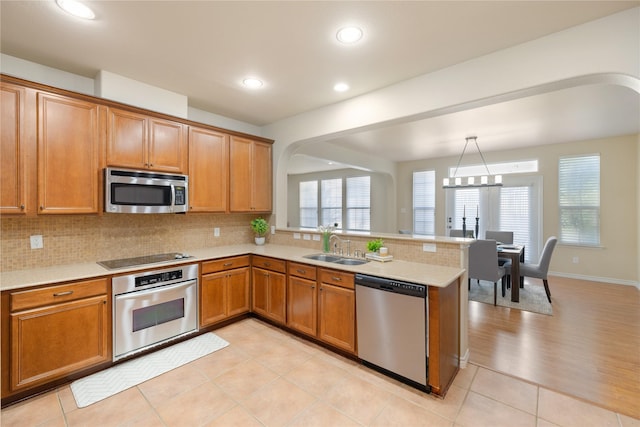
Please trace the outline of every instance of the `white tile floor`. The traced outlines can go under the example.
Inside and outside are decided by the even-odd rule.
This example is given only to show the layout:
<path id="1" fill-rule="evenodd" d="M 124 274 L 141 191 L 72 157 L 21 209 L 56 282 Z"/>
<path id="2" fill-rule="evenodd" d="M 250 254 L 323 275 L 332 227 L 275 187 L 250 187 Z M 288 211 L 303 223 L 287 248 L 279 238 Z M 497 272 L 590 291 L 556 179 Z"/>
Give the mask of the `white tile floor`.
<path id="1" fill-rule="evenodd" d="M 445 399 L 420 392 L 255 319 L 247 319 L 216 331 L 230 346 L 88 407 L 78 410 L 69 386 L 6 408 L 1 413 L 1 426 L 291 426 L 539 426 L 615 426 L 619 427 L 640 426 L 640 420 L 635 420 L 538 386 L 473 365 L 459 372 Z"/>

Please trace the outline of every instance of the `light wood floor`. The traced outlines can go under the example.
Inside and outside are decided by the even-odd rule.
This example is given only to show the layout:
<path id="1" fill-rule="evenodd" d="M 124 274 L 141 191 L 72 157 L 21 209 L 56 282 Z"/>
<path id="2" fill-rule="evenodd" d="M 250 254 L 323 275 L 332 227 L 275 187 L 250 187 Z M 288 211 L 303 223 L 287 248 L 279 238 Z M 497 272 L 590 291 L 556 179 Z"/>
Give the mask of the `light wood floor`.
<path id="1" fill-rule="evenodd" d="M 640 291 L 631 286 L 616 285 L 556 277 L 550 277 L 549 282 L 553 305 L 553 316 L 549 316 L 469 301 L 469 330 L 470 362 L 487 367 L 596 404 L 602 407 L 640 419 Z M 540 280 L 525 281 L 525 286 L 543 286 Z"/>

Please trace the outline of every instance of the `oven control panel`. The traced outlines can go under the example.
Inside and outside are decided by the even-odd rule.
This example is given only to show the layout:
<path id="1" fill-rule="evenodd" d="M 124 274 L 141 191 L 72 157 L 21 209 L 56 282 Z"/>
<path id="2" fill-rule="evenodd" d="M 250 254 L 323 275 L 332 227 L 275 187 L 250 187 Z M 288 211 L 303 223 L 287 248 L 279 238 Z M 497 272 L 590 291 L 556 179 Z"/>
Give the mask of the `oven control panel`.
<path id="1" fill-rule="evenodd" d="M 140 277 L 135 277 L 135 287 L 146 286 L 152 284 L 158 284 L 184 278 L 182 269 L 178 270 L 168 271 L 169 272 L 156 273 Z"/>

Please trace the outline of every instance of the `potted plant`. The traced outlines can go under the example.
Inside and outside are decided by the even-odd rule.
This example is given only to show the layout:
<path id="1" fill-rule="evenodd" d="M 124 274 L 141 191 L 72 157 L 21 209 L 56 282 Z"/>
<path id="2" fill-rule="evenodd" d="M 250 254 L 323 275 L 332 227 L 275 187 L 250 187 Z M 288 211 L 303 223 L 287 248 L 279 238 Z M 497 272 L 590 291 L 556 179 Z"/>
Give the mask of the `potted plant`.
<path id="1" fill-rule="evenodd" d="M 371 252 L 377 253 L 382 246 L 383 248 L 384 243 L 382 239 L 378 238 L 367 242 L 367 250 Z"/>
<path id="2" fill-rule="evenodd" d="M 268 222 L 264 219 L 260 217 L 252 220 L 250 224 L 252 229 L 255 234 L 255 243 L 258 245 L 263 245 L 265 242 L 265 236 L 268 232 L 269 226 Z"/>

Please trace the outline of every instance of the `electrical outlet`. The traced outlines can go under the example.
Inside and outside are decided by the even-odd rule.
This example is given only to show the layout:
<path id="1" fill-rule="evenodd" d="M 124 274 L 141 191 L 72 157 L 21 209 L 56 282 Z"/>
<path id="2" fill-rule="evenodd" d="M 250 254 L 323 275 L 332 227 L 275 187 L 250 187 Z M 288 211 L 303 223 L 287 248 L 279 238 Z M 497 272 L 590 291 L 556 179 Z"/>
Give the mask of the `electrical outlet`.
<path id="1" fill-rule="evenodd" d="M 572 259 L 572 261 L 574 264 L 578 264 L 579 262 L 579 258 L 578 256 L 574 256 Z"/>
<path id="2" fill-rule="evenodd" d="M 309 234 L 303 234 L 303 240 L 311 240 L 311 235 Z"/>
<path id="3" fill-rule="evenodd" d="M 43 236 L 41 235 L 31 235 L 30 238 L 31 249 L 42 249 L 43 247 Z"/>
<path id="4" fill-rule="evenodd" d="M 216 227 L 214 229 L 214 237 L 220 237 L 220 228 Z"/>
<path id="5" fill-rule="evenodd" d="M 276 232 L 276 227 L 272 225 L 271 228 L 271 233 L 273 236 Z"/>
<path id="6" fill-rule="evenodd" d="M 428 243 L 423 243 L 423 251 L 426 252 L 436 252 L 436 244 Z"/>
<path id="7" fill-rule="evenodd" d="M 319 241 L 321 240 L 321 236 L 319 235 L 313 235 L 313 240 L 315 241 Z"/>
<path id="8" fill-rule="evenodd" d="M 300 233 L 293 233 L 293 239 L 299 240 L 301 237 Z"/>

